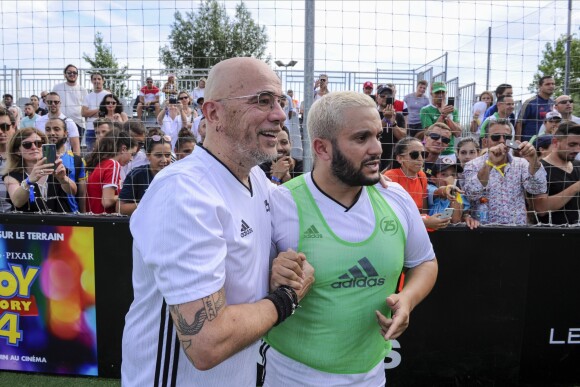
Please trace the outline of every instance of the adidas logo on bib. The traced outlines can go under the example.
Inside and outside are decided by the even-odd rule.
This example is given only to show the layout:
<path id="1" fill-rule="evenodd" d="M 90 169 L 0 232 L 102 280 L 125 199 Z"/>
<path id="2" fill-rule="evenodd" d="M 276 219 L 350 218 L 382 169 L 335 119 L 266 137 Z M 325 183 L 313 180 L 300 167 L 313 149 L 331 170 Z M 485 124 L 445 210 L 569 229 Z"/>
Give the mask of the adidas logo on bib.
<path id="1" fill-rule="evenodd" d="M 348 272 L 340 276 L 338 281 L 331 284 L 331 287 L 336 289 L 343 288 L 364 288 L 384 285 L 385 279 L 380 277 L 376 270 L 368 258 L 364 257 L 358 261 L 358 264 L 348 269 Z"/>
<path id="2" fill-rule="evenodd" d="M 314 225 L 312 225 L 304 232 L 303 237 L 304 238 L 322 238 L 322 234 L 318 232 L 318 231 Z"/>

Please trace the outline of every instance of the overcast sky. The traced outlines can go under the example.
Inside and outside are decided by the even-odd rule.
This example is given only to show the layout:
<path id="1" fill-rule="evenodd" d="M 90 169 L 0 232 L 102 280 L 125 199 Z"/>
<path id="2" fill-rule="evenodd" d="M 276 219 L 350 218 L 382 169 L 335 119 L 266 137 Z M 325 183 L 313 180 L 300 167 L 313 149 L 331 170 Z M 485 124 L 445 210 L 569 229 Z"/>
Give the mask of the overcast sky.
<path id="1" fill-rule="evenodd" d="M 476 92 L 485 90 L 487 59 L 487 41 L 488 27 L 492 27 L 492 56 L 491 87 L 506 81 L 515 85 L 515 94 L 524 95 L 536 69 L 546 42 L 553 42 L 567 30 L 568 1 L 345 1 L 320 1 L 316 1 L 315 66 L 316 72 L 368 72 L 369 76 L 378 69 L 400 70 L 403 75 L 448 52 L 448 79 L 458 76 L 460 85 L 476 82 Z M 175 10 L 185 12 L 197 8 L 199 1 L 55 1 L 27 0 L 11 1 L 1 0 L 0 5 L 0 45 L 2 66 L 8 68 L 60 69 L 70 62 L 87 67 L 81 56 L 85 52 L 92 55 L 94 35 L 99 30 L 121 64 L 134 69 L 146 68 L 161 69 L 158 57 L 159 47 L 166 44 Z M 295 69 L 300 70 L 304 64 L 304 1 L 245 1 L 255 20 L 266 27 L 270 41 L 267 51 L 273 60 L 298 61 Z M 580 3 L 574 2 L 572 16 L 572 33 L 578 33 Z M 225 1 L 225 6 L 233 13 L 236 1 Z M 435 63 L 435 72 L 441 71 L 444 63 L 441 59 Z"/>

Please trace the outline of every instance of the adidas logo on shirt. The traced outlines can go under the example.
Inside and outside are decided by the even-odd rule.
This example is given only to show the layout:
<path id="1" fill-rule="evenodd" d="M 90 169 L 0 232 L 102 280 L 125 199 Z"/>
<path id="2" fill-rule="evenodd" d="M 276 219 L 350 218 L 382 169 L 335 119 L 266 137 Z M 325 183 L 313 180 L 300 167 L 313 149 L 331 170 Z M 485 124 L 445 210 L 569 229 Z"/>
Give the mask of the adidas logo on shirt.
<path id="1" fill-rule="evenodd" d="M 304 232 L 303 237 L 304 238 L 322 238 L 322 234 L 318 232 L 318 231 L 314 225 L 312 225 Z"/>
<path id="2" fill-rule="evenodd" d="M 240 235 L 242 238 L 245 237 L 253 232 L 253 230 L 242 218 L 241 229 L 241 233 Z"/>
<path id="3" fill-rule="evenodd" d="M 331 287 L 336 289 L 343 288 L 364 288 L 384 285 L 385 279 L 380 277 L 376 270 L 368 258 L 364 257 L 358 261 L 358 264 L 348 269 L 348 272 L 340 276 L 338 281 L 331 284 Z"/>

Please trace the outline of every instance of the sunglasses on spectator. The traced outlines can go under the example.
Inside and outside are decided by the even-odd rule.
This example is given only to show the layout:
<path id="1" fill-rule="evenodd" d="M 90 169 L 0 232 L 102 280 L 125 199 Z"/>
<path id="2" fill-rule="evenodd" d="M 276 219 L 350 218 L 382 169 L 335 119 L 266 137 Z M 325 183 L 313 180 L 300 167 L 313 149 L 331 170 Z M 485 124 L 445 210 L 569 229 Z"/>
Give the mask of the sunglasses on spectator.
<path id="1" fill-rule="evenodd" d="M 107 105 L 115 105 L 118 103 L 115 101 L 109 101 L 111 100 L 107 101 L 104 103 Z"/>
<path id="2" fill-rule="evenodd" d="M 445 137 L 439 134 L 435 133 L 431 133 L 428 135 L 432 140 L 436 141 L 440 140 L 445 144 L 449 144 L 451 141 L 451 139 L 447 137 Z"/>
<path id="3" fill-rule="evenodd" d="M 68 71 L 67 70 L 66 75 L 78 75 L 78 72 L 72 71 Z"/>
<path id="4" fill-rule="evenodd" d="M 30 141 L 22 142 L 21 145 L 23 148 L 28 150 L 32 148 L 32 145 L 35 145 L 36 148 L 40 148 L 42 146 L 43 142 L 39 140 L 35 141 Z"/>
<path id="5" fill-rule="evenodd" d="M 510 140 L 514 137 L 512 135 L 508 134 L 493 134 L 489 135 L 490 139 L 495 142 L 500 141 L 501 138 L 503 138 L 506 140 Z"/>
<path id="6" fill-rule="evenodd" d="M 426 158 L 426 151 L 411 151 L 413 152 L 409 152 L 408 155 L 412 160 L 416 160 L 421 156 L 423 160 L 424 159 Z"/>
<path id="7" fill-rule="evenodd" d="M 48 100 L 46 101 L 45 101 L 47 105 L 56 105 L 60 104 L 60 101 L 52 100 Z"/>
<path id="8" fill-rule="evenodd" d="M 4 132 L 5 132 L 9 131 L 12 126 L 11 124 L 5 123 L 0 123 L 0 130 Z"/>
<path id="9" fill-rule="evenodd" d="M 561 105 L 570 103 L 571 104 L 575 102 L 571 99 L 569 100 L 559 101 L 558 104 L 562 104 Z"/>
<path id="10" fill-rule="evenodd" d="M 190 98 L 187 96 L 183 96 L 178 98 L 180 99 L 178 100 L 184 100 Z"/>

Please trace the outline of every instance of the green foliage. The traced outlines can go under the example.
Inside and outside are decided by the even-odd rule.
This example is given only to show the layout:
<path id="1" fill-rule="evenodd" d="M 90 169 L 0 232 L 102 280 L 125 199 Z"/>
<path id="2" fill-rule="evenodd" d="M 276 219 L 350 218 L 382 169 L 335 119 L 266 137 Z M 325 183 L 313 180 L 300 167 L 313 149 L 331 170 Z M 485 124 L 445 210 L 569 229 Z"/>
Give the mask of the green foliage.
<path id="1" fill-rule="evenodd" d="M 101 32 L 96 32 L 94 43 L 95 51 L 94 58 L 91 58 L 87 53 L 83 53 L 83 58 L 94 70 L 103 74 L 104 84 L 104 89 L 109 90 L 118 97 L 127 97 L 131 96 L 131 92 L 127 88 L 126 81 L 130 76 L 126 75 L 127 66 L 119 67 L 117 60 L 113 55 L 111 47 L 103 43 L 103 38 Z"/>
<path id="2" fill-rule="evenodd" d="M 555 97 L 563 94 L 565 81 L 566 51 L 566 35 L 562 35 L 554 44 L 547 43 L 543 52 L 543 57 L 538 67 L 538 71 L 534 76 L 533 82 L 529 86 L 530 92 L 536 92 L 539 79 L 544 75 L 552 75 L 555 81 L 556 87 Z M 580 101 L 580 39 L 573 35 L 571 40 L 570 59 L 569 93 L 575 101 Z M 580 103 L 575 103 L 574 115 L 580 115 Z"/>
<path id="3" fill-rule="evenodd" d="M 217 0 L 205 0 L 200 6 L 197 12 L 187 12 L 184 17 L 179 11 L 175 13 L 175 20 L 171 27 L 171 32 L 168 38 L 169 44 L 160 49 L 160 60 L 168 69 L 197 68 L 209 68 L 223 59 L 244 56 L 249 56 L 264 59 L 266 46 L 268 41 L 268 37 L 265 31 L 265 27 L 258 24 L 253 20 L 251 14 L 243 2 L 236 5 L 236 11 L 233 19 L 229 17 L 224 6 L 218 4 Z"/>

